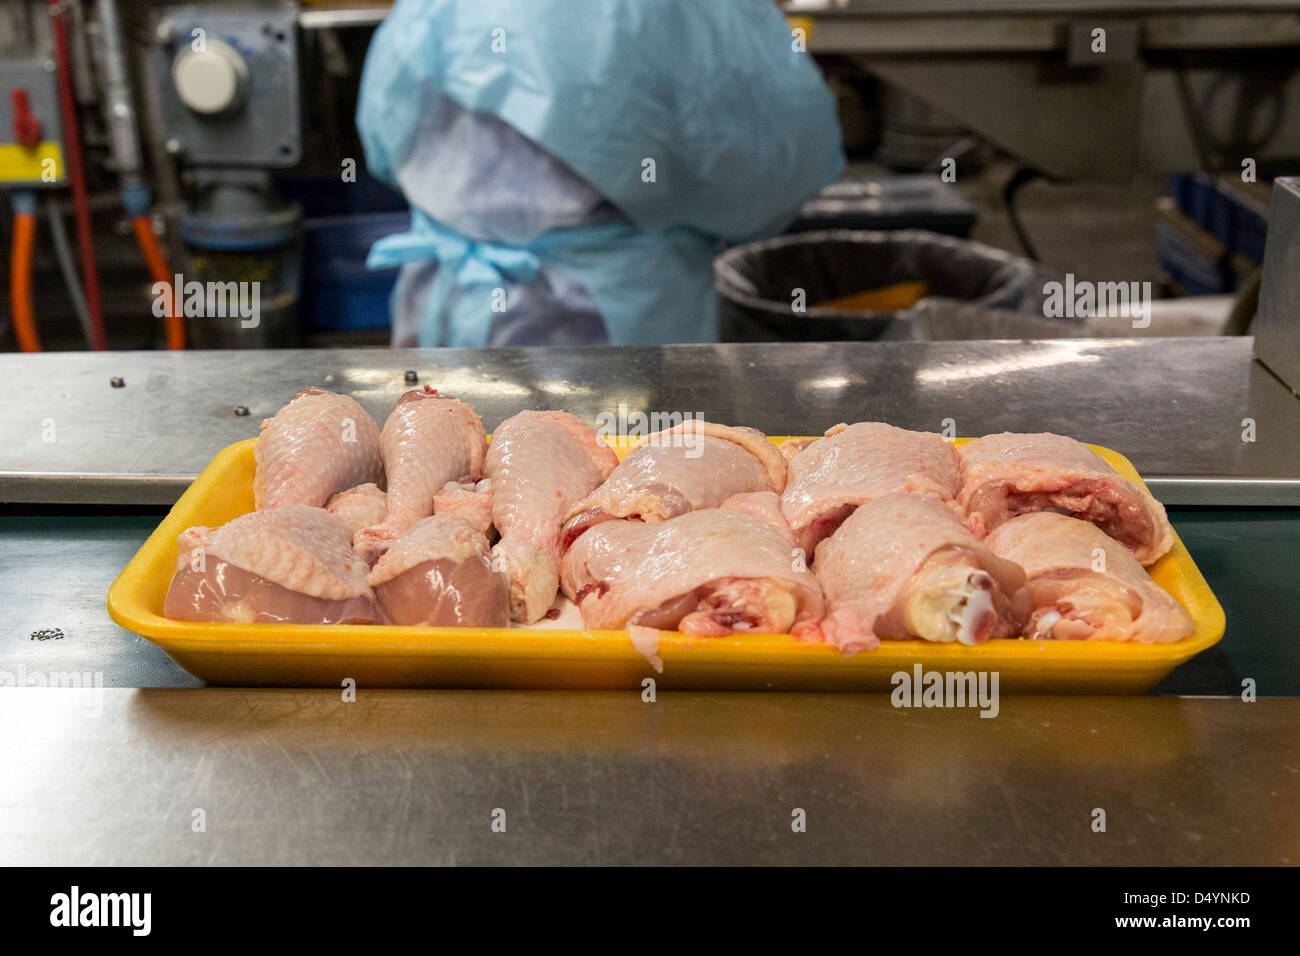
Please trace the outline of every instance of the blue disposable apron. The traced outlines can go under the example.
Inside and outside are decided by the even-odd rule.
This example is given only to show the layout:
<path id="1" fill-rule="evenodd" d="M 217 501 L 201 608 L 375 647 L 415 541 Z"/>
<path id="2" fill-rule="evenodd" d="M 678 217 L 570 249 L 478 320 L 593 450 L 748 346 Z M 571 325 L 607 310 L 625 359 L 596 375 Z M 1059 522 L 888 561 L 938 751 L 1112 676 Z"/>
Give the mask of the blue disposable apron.
<path id="1" fill-rule="evenodd" d="M 686 227 L 644 230 L 627 220 L 546 232 L 522 246 L 471 239 L 413 209 L 410 231 L 382 238 L 371 249 L 366 264 L 374 269 L 431 261 L 439 264 L 420 324 L 420 345 L 474 348 L 487 346 L 494 316 L 492 292 L 511 283 L 526 284 L 537 279 L 544 263 L 565 273 L 585 286 L 603 316 L 611 345 L 717 341 L 717 310 L 711 265 L 717 242 Z"/>

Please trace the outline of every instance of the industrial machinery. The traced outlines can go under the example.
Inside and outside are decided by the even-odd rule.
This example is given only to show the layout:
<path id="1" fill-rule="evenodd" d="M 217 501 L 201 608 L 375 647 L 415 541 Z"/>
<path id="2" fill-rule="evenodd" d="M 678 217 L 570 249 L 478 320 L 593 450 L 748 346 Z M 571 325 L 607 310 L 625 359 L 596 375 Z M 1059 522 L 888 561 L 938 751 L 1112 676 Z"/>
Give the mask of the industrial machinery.
<path id="1" fill-rule="evenodd" d="M 270 3 L 245 11 L 212 5 L 166 8 L 159 12 L 153 28 L 153 76 L 166 150 L 180 166 L 186 194 L 178 222 L 190 278 L 204 289 L 194 329 L 199 347 L 283 346 L 293 344 L 298 291 L 300 206 L 283 200 L 272 186 L 271 171 L 296 165 L 301 156 L 295 7 Z"/>

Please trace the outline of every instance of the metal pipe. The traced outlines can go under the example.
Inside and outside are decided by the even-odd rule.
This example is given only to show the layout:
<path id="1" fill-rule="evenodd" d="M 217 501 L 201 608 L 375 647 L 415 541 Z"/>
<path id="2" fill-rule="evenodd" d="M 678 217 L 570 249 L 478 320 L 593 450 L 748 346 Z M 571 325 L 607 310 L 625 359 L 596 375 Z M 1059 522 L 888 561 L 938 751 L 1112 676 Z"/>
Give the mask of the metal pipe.
<path id="1" fill-rule="evenodd" d="M 52 196 L 47 198 L 45 205 L 55 251 L 56 259 L 73 305 L 75 313 L 84 333 L 88 346 L 92 345 L 94 336 L 89 310 L 79 279 L 73 251 L 67 233 L 58 200 Z"/>
<path id="2" fill-rule="evenodd" d="M 98 64 L 100 69 L 102 102 L 105 122 L 115 169 L 121 179 L 124 191 L 143 186 L 143 170 L 136 112 L 131 89 L 123 30 L 116 0 L 97 0 L 96 7 L 99 22 Z M 129 214 L 136 215 L 148 209 L 143 210 L 128 208 Z"/>
<path id="3" fill-rule="evenodd" d="M 84 289 L 92 325 L 92 348 L 105 351 L 107 344 L 93 242 L 93 235 L 77 111 L 72 81 L 69 47 L 64 14 L 59 0 L 50 0 L 51 28 L 57 69 L 60 110 L 63 127 L 68 177 L 72 190 Z"/>

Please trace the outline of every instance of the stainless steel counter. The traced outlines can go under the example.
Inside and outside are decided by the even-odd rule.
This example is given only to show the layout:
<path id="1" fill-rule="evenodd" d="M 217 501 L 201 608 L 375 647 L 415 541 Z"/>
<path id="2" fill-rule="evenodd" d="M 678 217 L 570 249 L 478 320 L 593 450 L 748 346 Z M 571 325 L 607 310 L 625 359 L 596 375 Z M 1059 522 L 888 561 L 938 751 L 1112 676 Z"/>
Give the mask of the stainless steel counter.
<path id="1" fill-rule="evenodd" d="M 652 704 L 631 693 L 362 691 L 354 704 L 329 691 L 159 690 L 128 691 L 12 690 L 0 698 L 0 864 L 653 864 L 657 863 L 948 864 L 1300 864 L 1300 700 L 1004 698 L 999 716 L 984 720 L 974 710 L 894 710 L 884 696 L 664 693 Z M 1091 829 L 1096 807 L 1105 810 L 1106 832 Z M 791 830 L 797 809 L 806 813 L 806 833 Z M 504 811 L 505 833 L 490 828 L 496 810 Z M 194 832 L 195 811 L 202 809 L 205 830 Z"/>
<path id="2" fill-rule="evenodd" d="M 726 422 L 752 425 L 773 434 L 812 434 L 840 421 L 883 419 L 904 427 L 937 430 L 950 418 L 961 436 L 1004 430 L 1052 430 L 1114 448 L 1130 457 L 1160 497 L 1169 504 L 1300 505 L 1300 401 L 1252 357 L 1249 338 L 728 345 L 616 349 L 370 350 L 0 355 L 0 502 L 170 504 L 222 446 L 257 433 L 257 424 L 307 384 L 351 393 L 381 422 L 406 385 L 402 373 L 474 403 L 489 428 L 524 407 L 563 408 L 590 420 L 625 403 L 631 410 L 695 412 Z M 1256 441 L 1243 441 L 1243 419 L 1253 419 Z"/>
<path id="3" fill-rule="evenodd" d="M 1300 504 L 1300 402 L 1250 357 L 1249 339 L 716 346 L 618 350 L 378 351 L 0 356 L 0 496 L 12 514 L 0 538 L 0 585 L 9 613 L 0 635 L 0 686 L 0 716 L 0 864 L 321 863 L 902 863 L 1299 864 L 1300 700 L 1283 698 L 1296 670 L 1287 614 L 1234 613 L 1223 646 L 1197 658 L 1169 693 L 1233 690 L 1244 675 L 1257 679 L 1262 699 L 1004 697 L 994 720 L 970 710 L 895 710 L 884 695 L 663 694 L 652 704 L 631 693 L 361 691 L 355 704 L 330 691 L 22 687 L 26 684 L 182 685 L 195 683 L 155 647 L 111 624 L 102 605 L 107 585 L 157 520 L 147 506 L 169 504 L 220 447 L 247 436 L 299 388 L 315 383 L 353 394 L 379 419 L 407 386 L 402 373 L 475 402 L 489 428 L 523 407 L 562 407 L 590 419 L 625 402 L 632 410 L 694 412 L 780 434 L 817 432 L 842 419 L 881 418 L 907 427 L 937 429 L 950 417 L 961 435 L 1008 429 L 1055 429 L 1129 454 L 1166 502 L 1231 504 Z M 1244 567 L 1243 548 L 1269 567 L 1232 578 L 1246 608 L 1294 606 L 1268 583 L 1286 575 L 1294 511 L 1258 511 L 1262 519 L 1224 535 L 1212 512 L 1194 512 L 1197 556 L 1210 576 Z M 123 505 L 104 515 L 68 507 L 79 502 Z M 1242 443 L 1242 418 L 1254 418 L 1257 442 Z M 790 830 L 795 809 L 807 812 L 807 833 Z M 1107 832 L 1090 829 L 1096 807 L 1107 811 Z M 496 808 L 506 811 L 506 833 L 491 831 Z M 63 637 L 37 643 L 31 633 L 48 627 Z M 194 810 L 203 809 L 206 830 L 194 832 Z"/>

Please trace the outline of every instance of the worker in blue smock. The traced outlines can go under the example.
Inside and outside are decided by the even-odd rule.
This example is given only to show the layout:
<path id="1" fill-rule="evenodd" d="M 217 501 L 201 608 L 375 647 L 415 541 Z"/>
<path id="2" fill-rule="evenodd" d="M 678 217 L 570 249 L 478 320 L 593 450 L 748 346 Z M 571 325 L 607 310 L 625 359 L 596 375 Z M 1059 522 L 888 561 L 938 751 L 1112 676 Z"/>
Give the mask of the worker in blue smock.
<path id="1" fill-rule="evenodd" d="M 402 265 L 393 296 L 393 345 L 462 346 L 606 343 L 621 345 L 716 341 L 718 322 L 711 261 L 722 245 L 778 233 L 795 217 L 801 204 L 840 174 L 844 163 L 833 100 L 810 56 L 771 0 L 398 0 L 371 42 L 362 78 L 357 120 L 370 171 L 403 191 L 413 210 L 410 230 L 376 242 L 367 261 L 373 267 Z"/>

